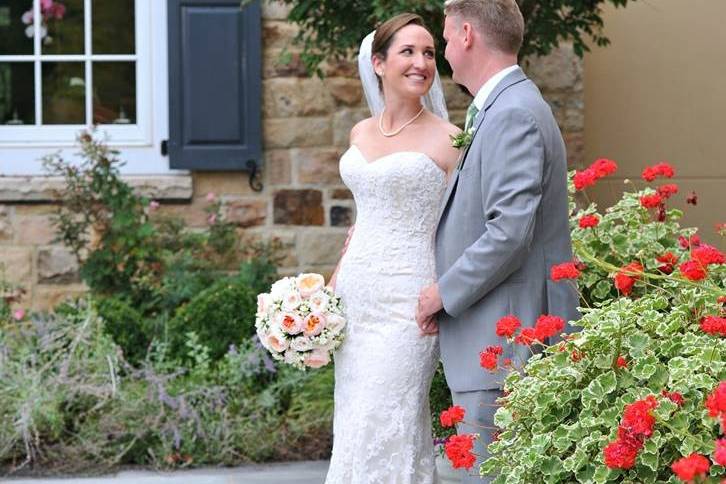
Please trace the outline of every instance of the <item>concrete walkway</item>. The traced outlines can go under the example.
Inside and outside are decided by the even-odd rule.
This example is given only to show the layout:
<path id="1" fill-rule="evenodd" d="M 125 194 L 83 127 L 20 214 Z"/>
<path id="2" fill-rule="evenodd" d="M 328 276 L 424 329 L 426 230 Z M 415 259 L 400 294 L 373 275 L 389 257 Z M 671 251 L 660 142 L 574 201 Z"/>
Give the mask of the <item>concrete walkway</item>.
<path id="1" fill-rule="evenodd" d="M 235 468 L 212 468 L 166 472 L 138 471 L 126 471 L 113 475 L 100 477 L 80 478 L 0 478 L 0 482 L 14 484 L 148 484 L 323 484 L 329 463 L 328 461 L 310 461 L 305 462 L 273 464 L 265 465 L 253 465 Z"/>

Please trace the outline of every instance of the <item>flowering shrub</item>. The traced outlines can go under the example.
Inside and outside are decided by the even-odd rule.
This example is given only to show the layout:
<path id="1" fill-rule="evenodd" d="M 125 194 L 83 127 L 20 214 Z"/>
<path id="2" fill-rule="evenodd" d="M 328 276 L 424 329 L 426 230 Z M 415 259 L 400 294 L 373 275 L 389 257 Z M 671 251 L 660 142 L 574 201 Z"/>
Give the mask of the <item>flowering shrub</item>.
<path id="1" fill-rule="evenodd" d="M 666 199 L 678 191 L 672 185 L 657 192 L 649 188 L 626 195 L 603 215 L 596 213 L 593 205 L 581 211 L 572 206 L 571 224 L 577 260 L 551 267 L 550 278 L 560 284 L 576 283 L 583 296 L 583 317 L 572 325 L 582 329 L 549 346 L 546 339 L 563 331 L 564 321 L 544 314 L 533 324 L 509 314 L 497 322 L 493 330 L 510 344 L 530 345 L 534 354 L 524 367 L 507 375 L 494 424 L 501 429 L 489 449 L 491 457 L 479 468 L 482 474 L 495 475 L 494 483 L 571 482 L 674 482 L 726 477 L 726 440 L 722 434 L 726 429 L 726 268 L 722 252 L 701 242 L 691 229 L 681 229 L 677 222 L 681 212 L 665 209 Z M 614 171 L 615 163 L 602 159 L 583 172 L 575 173 L 570 188 L 590 186 Z M 497 361 L 499 347 L 489 347 L 480 356 L 483 371 L 493 371 L 512 363 Z M 663 163 L 644 170 L 643 179 L 650 181 L 675 174 L 671 166 Z M 451 451 L 452 461 L 463 467 L 474 465 L 461 441 Z M 641 203 L 642 198 L 657 194 L 660 201 Z"/>
<path id="2" fill-rule="evenodd" d="M 667 208 L 668 199 L 678 193 L 677 185 L 670 183 L 653 187 L 647 186 L 641 189 L 625 193 L 621 200 L 601 214 L 597 213 L 597 206 L 593 203 L 583 209 L 578 209 L 573 199 L 570 204 L 570 223 L 573 243 L 582 275 L 578 282 L 584 305 L 588 306 L 624 295 L 637 297 L 645 293 L 648 287 L 659 285 L 662 279 L 650 277 L 644 278 L 639 273 L 666 275 L 678 270 L 683 277 L 693 280 L 699 280 L 705 277 L 703 266 L 692 263 L 689 254 L 690 248 L 696 250 L 702 244 L 694 229 L 682 229 L 678 223 L 683 214 L 680 210 Z M 618 166 L 611 160 L 601 159 L 585 170 L 573 173 L 569 190 L 572 195 L 595 183 L 599 179 L 614 173 Z M 643 181 L 650 185 L 674 176 L 676 171 L 668 163 L 659 163 L 644 170 L 642 176 Z M 607 264 L 590 264 L 592 258 Z M 626 182 L 630 185 L 643 182 Z"/>

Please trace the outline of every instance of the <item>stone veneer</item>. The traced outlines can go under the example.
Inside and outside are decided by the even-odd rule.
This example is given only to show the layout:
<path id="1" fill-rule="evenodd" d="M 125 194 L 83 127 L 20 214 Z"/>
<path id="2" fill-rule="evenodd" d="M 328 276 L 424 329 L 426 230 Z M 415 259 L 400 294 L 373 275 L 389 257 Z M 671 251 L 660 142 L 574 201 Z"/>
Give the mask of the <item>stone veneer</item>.
<path id="1" fill-rule="evenodd" d="M 349 130 L 358 121 L 369 115 L 354 66 L 351 62 L 324 65 L 325 80 L 306 76 L 295 48 L 289 45 L 297 29 L 285 20 L 288 8 L 270 1 L 263 6 L 263 75 L 264 189 L 261 193 L 251 191 L 246 173 L 195 172 L 190 176 L 129 179 L 142 192 L 162 201 L 161 212 L 181 216 L 192 228 L 206 225 L 205 198 L 208 192 L 214 192 L 224 203 L 226 217 L 238 225 L 240 232 L 264 238 L 278 237 L 287 251 L 282 272 L 315 271 L 328 275 L 335 266 L 349 226 L 355 218 L 355 207 L 350 193 L 339 178 L 338 159 L 347 147 Z M 67 295 L 80 295 L 85 289 L 78 277 L 78 267 L 71 253 L 53 241 L 51 216 L 55 209 L 52 193 L 58 186 L 58 180 L 0 178 L 0 264 L 4 264 L 7 280 L 25 287 L 27 294 L 21 305 L 35 309 L 49 309 Z M 565 45 L 545 59 L 534 59 L 524 68 L 540 88 L 555 112 L 567 144 L 571 167 L 581 163 L 583 139 L 583 103 L 582 62 Z M 449 80 L 443 80 L 453 123 L 461 125 L 470 98 Z M 291 55 L 287 63 L 280 62 L 280 54 L 286 46 Z"/>

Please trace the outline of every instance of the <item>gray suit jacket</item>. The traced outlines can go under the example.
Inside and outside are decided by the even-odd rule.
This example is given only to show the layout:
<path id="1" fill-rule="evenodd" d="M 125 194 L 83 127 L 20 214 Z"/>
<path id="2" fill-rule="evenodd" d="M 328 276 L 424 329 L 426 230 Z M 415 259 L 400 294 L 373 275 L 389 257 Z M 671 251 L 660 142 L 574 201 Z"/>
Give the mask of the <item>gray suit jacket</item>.
<path id="1" fill-rule="evenodd" d="M 459 167 L 453 175 L 444 199 L 436 236 L 436 257 L 438 281 L 444 309 L 439 315 L 439 333 L 442 358 L 448 383 L 452 391 L 459 392 L 500 388 L 504 373 L 492 374 L 479 366 L 479 353 L 488 345 L 503 344 L 502 339 L 495 334 L 496 321 L 510 313 L 518 317 L 524 326 L 533 326 L 537 317 L 544 313 L 562 316 L 566 321 L 577 319 L 577 294 L 568 282 L 552 282 L 548 274 L 552 265 L 572 260 L 571 242 L 568 222 L 567 169 L 565 146 L 553 114 L 537 88 L 518 68 L 506 76 L 489 96 L 474 122 L 474 138 Z M 523 362 L 530 353 L 527 348 L 519 347 L 516 351 Z M 506 357 L 512 357 L 512 345 L 504 344 Z"/>

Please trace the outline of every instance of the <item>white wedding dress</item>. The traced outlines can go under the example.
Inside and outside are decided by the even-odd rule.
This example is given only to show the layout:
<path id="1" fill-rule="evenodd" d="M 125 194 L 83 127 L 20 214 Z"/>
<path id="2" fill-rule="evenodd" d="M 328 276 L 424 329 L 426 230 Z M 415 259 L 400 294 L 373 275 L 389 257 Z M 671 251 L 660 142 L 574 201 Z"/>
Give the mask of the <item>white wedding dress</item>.
<path id="1" fill-rule="evenodd" d="M 446 188 L 446 175 L 427 154 L 416 152 L 397 152 L 369 162 L 355 145 L 351 147 L 340 159 L 341 177 L 353 194 L 357 209 L 356 229 L 341 263 L 335 289 L 344 302 L 347 320 L 346 339 L 335 355 L 335 394 L 334 445 L 326 484 L 432 484 L 436 481 L 428 396 L 431 382 L 438 360 L 438 339 L 434 336 L 422 336 L 415 321 L 415 310 L 420 290 L 435 281 L 434 238 L 440 204 Z"/>

